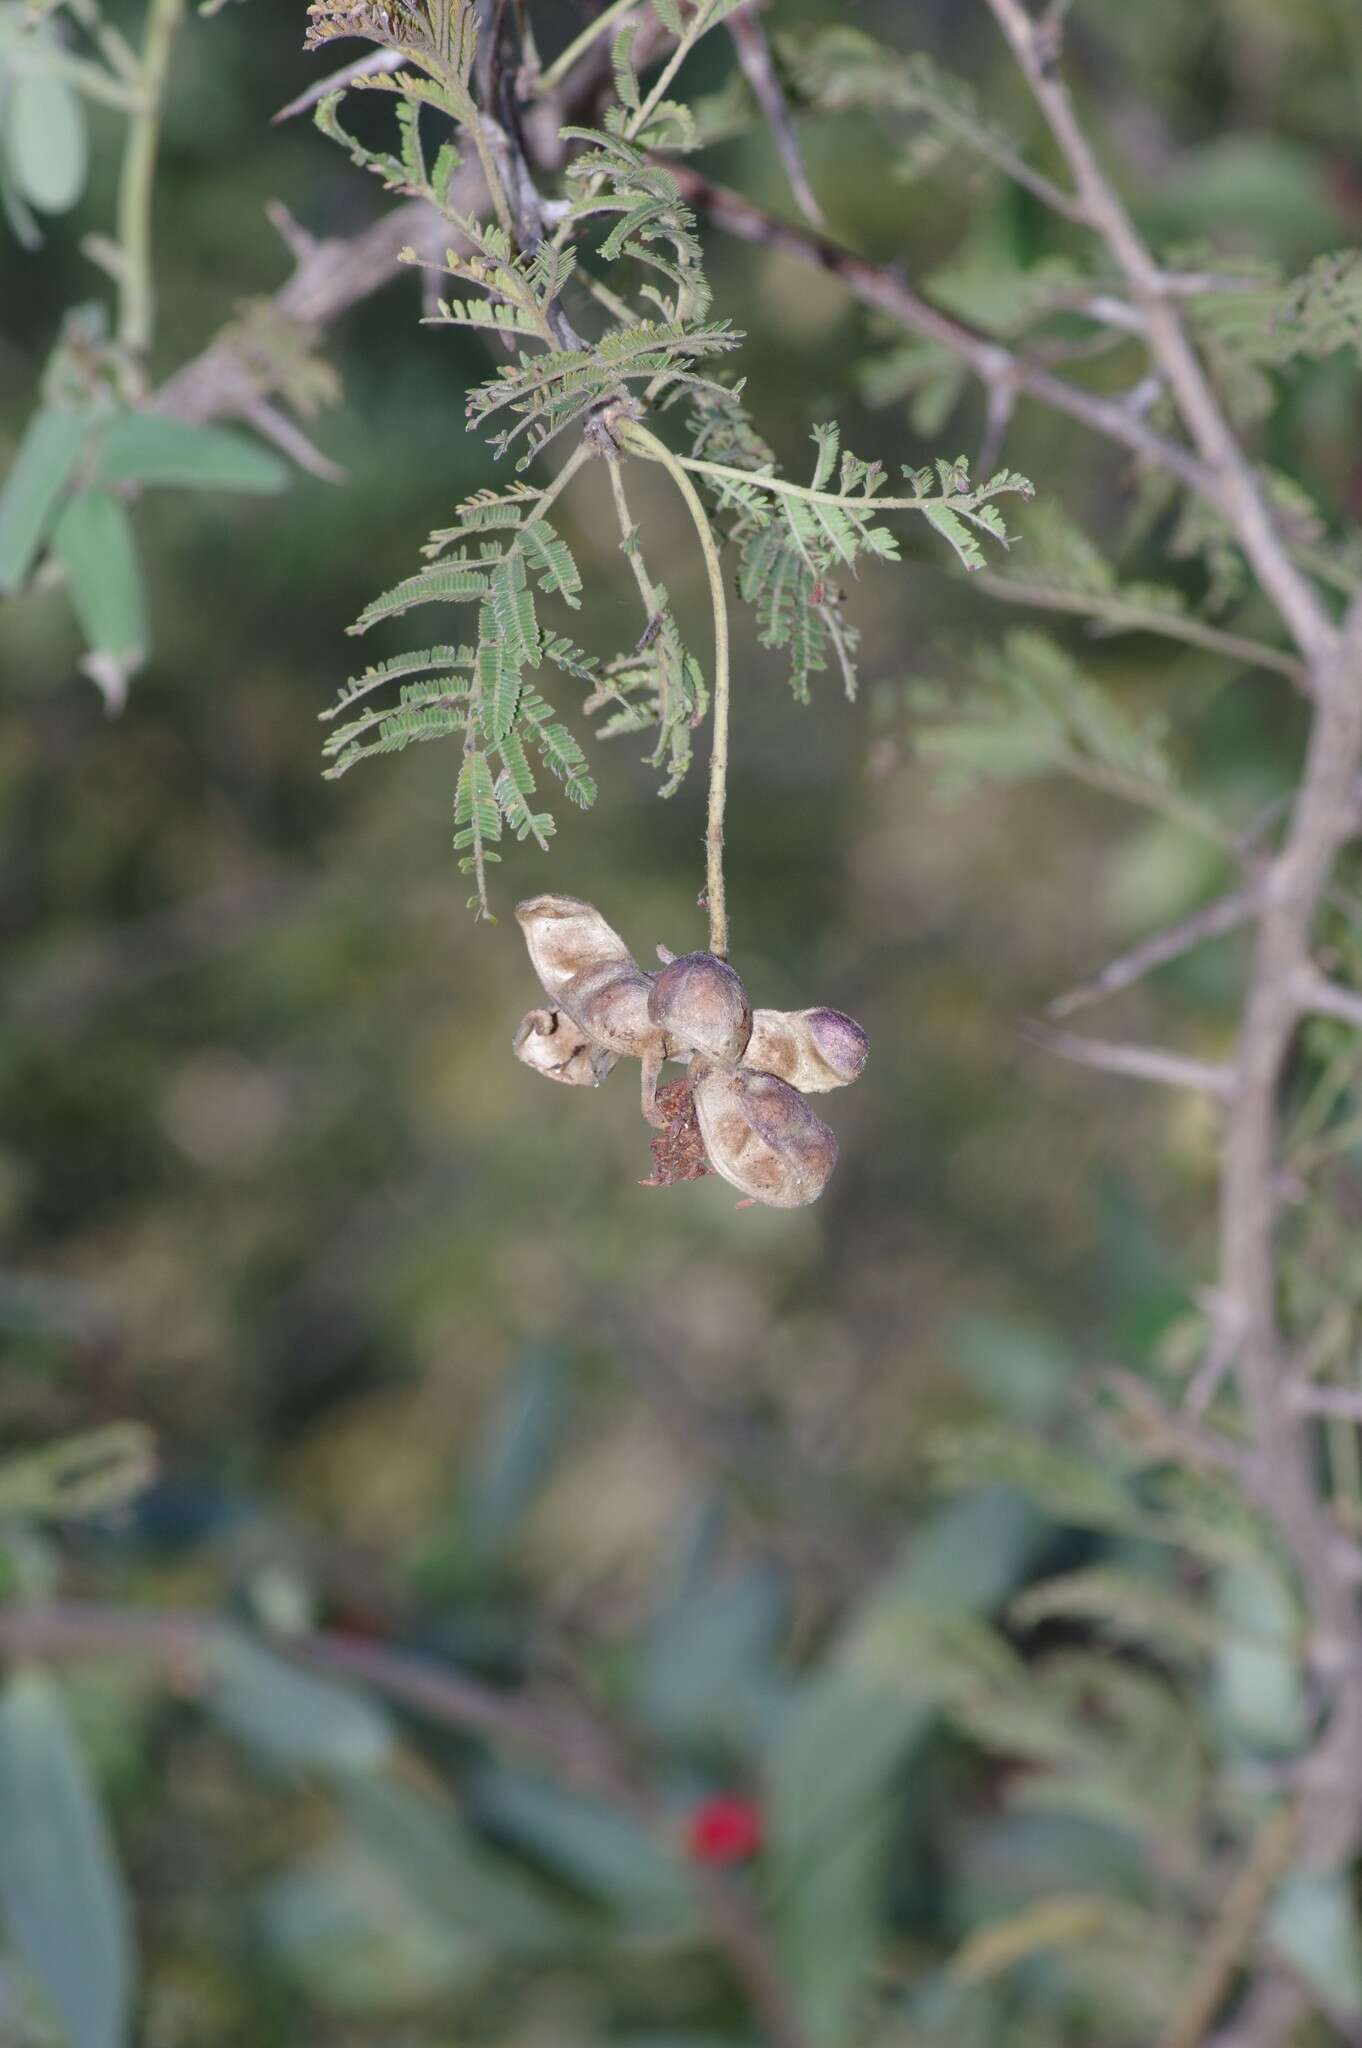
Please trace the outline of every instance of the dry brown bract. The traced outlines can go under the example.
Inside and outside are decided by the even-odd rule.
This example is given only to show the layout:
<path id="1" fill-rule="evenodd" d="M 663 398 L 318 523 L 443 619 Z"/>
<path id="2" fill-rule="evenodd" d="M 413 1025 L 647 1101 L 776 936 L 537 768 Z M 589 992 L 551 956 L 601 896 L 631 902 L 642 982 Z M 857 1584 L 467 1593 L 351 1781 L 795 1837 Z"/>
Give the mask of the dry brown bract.
<path id="1" fill-rule="evenodd" d="M 645 1185 L 667 1185 L 714 1170 L 751 1199 L 783 1209 L 804 1206 L 820 1196 L 837 1160 L 837 1140 L 802 1098 L 857 1079 L 867 1058 L 867 1038 L 855 1020 L 827 1007 L 794 1012 L 753 1011 L 740 976 L 724 961 L 707 952 L 664 958 L 662 971 L 650 975 L 638 967 L 621 938 L 591 905 L 567 896 L 542 895 L 516 906 L 532 963 L 552 1007 L 529 1011 L 514 1036 L 515 1056 L 547 1077 L 570 1085 L 597 1086 L 621 1056 L 641 1061 L 643 1115 L 662 1134 L 653 1141 L 654 1175 Z M 658 1091 L 660 1070 L 667 1059 L 689 1065 L 686 1079 Z"/>

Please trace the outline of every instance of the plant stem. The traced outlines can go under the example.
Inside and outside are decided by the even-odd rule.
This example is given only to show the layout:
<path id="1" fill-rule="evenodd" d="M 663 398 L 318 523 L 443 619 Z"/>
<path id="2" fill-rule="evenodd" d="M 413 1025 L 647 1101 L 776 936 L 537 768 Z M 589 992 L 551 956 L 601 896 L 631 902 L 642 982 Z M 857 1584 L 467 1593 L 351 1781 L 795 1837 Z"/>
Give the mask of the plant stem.
<path id="1" fill-rule="evenodd" d="M 38 59 L 27 57 L 22 40 L 8 62 L 12 76 L 38 70 L 62 78 L 91 100 L 130 115 L 138 113 L 143 105 L 138 87 L 122 79 L 97 62 L 83 58 L 63 50 L 44 47 Z"/>
<path id="2" fill-rule="evenodd" d="M 621 551 L 626 555 L 644 607 L 646 620 L 650 625 L 659 610 L 656 593 L 636 541 L 636 531 L 625 494 L 620 465 L 616 457 L 607 457 L 608 471 L 621 534 Z"/>
<path id="3" fill-rule="evenodd" d="M 543 73 L 536 88 L 540 94 L 552 92 L 598 38 L 640 5 L 640 0 L 613 0 L 602 13 L 587 25 Z"/>
<path id="4" fill-rule="evenodd" d="M 730 652 L 727 601 L 718 547 L 704 507 L 681 462 L 661 440 L 636 421 L 627 420 L 619 427 L 617 437 L 622 448 L 663 466 L 672 477 L 689 510 L 697 532 L 710 585 L 714 628 L 713 727 L 706 838 L 706 891 L 709 925 L 709 951 L 723 960 L 728 957 L 729 937 L 723 862 L 724 830 L 729 743 L 730 685 Z"/>
<path id="5" fill-rule="evenodd" d="M 715 0 L 700 0 L 696 14 L 686 29 L 652 88 L 630 118 L 625 131 L 627 139 L 632 140 L 640 134 L 659 103 L 665 96 L 677 72 L 694 46 L 709 27 L 715 11 Z"/>
<path id="6" fill-rule="evenodd" d="M 131 364 L 134 382 L 140 385 L 143 365 L 152 341 L 155 308 L 152 269 L 152 204 L 166 83 L 176 34 L 183 16 L 185 0 L 149 0 L 140 69 L 141 103 L 129 122 L 121 172 L 117 206 L 117 230 L 123 260 L 119 276 L 119 339 Z"/>
<path id="7" fill-rule="evenodd" d="M 676 460 L 685 470 L 788 496 L 795 496 L 814 503 L 857 510 L 921 511 L 942 502 L 940 495 L 897 497 L 862 494 L 840 494 L 793 482 L 767 473 L 747 471 L 693 457 L 680 457 Z M 978 493 L 962 493 L 959 502 L 968 499 L 971 504 Z"/>
<path id="8" fill-rule="evenodd" d="M 1304 689 L 1307 672 L 1304 663 L 1285 651 L 1211 625 L 1192 614 L 1164 611 L 1131 603 L 1118 594 L 1069 590 L 983 571 L 975 574 L 970 587 L 1008 602 L 1089 618 L 1116 633 L 1146 632 L 1182 641 L 1245 664 L 1279 673 Z"/>

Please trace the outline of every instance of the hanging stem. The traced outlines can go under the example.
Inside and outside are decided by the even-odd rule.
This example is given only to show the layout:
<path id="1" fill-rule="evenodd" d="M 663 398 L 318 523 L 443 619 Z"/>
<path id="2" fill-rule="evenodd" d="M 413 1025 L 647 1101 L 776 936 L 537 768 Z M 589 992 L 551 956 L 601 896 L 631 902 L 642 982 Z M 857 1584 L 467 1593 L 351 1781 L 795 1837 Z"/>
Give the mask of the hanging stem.
<path id="1" fill-rule="evenodd" d="M 706 889 L 709 923 L 709 951 L 719 958 L 728 958 L 729 940 L 723 861 L 729 739 L 730 681 L 730 651 L 727 603 L 720 553 L 706 511 L 684 468 L 666 444 L 637 421 L 625 420 L 615 429 L 619 443 L 627 451 L 660 464 L 671 475 L 690 512 L 700 542 L 710 586 L 714 629 L 713 727 L 706 838 Z"/>
<path id="2" fill-rule="evenodd" d="M 119 337 L 138 381 L 153 336 L 154 302 L 152 263 L 152 203 L 165 90 L 175 38 L 183 16 L 185 0 L 148 0 L 145 35 L 139 70 L 140 105 L 129 121 L 122 165 L 117 204 L 118 237 L 122 259 L 119 275 Z"/>
<path id="3" fill-rule="evenodd" d="M 584 29 L 543 72 L 535 88 L 541 95 L 554 89 L 601 35 L 608 32 L 627 17 L 640 4 L 640 0 L 614 0 Z"/>

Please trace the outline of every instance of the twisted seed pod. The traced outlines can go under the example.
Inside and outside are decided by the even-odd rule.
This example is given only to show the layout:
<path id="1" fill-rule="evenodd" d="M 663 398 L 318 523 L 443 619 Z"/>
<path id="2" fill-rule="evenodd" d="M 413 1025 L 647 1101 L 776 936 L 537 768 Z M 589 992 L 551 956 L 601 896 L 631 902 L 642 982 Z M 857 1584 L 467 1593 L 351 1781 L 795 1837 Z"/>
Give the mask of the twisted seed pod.
<path id="1" fill-rule="evenodd" d="M 734 1062 L 742 1057 L 752 1033 L 753 1015 L 745 985 L 728 963 L 707 952 L 697 952 L 673 959 L 653 978 L 648 1001 L 649 1015 L 665 1036 L 669 1054 L 690 1051 Z"/>
<path id="2" fill-rule="evenodd" d="M 514 1034 L 513 1049 L 518 1060 L 550 1079 L 573 1086 L 598 1086 L 615 1064 L 615 1055 L 594 1043 L 569 1016 L 559 1010 L 539 1009 L 529 1011 Z"/>
<path id="3" fill-rule="evenodd" d="M 779 1077 L 802 1093 L 824 1092 L 854 1082 L 864 1069 L 868 1053 L 868 1038 L 860 1025 L 844 1013 L 824 1006 L 791 1013 L 758 1008 L 753 1017 L 751 1037 L 743 1058 L 746 1065 Z"/>
<path id="4" fill-rule="evenodd" d="M 660 1034 L 647 1013 L 651 979 L 638 968 L 621 938 L 591 905 L 567 896 L 545 895 L 522 902 L 516 909 L 533 966 L 551 1003 L 566 1013 L 589 1038 L 617 1056 L 644 1058 L 654 1047 Z"/>
<path id="5" fill-rule="evenodd" d="M 732 1072 L 696 1060 L 691 1069 L 695 1107 L 707 1154 L 714 1169 L 745 1195 L 772 1207 L 793 1208 L 810 1204 L 821 1195 L 838 1157 L 837 1138 L 809 1107 L 800 1094 L 776 1075 L 745 1068 Z"/>
<path id="6" fill-rule="evenodd" d="M 556 1002 L 566 987 L 577 977 L 610 961 L 633 966 L 633 960 L 623 940 L 591 904 L 565 895 L 544 894 L 521 902 L 514 911 L 525 937 L 532 965 L 551 1002 Z"/>

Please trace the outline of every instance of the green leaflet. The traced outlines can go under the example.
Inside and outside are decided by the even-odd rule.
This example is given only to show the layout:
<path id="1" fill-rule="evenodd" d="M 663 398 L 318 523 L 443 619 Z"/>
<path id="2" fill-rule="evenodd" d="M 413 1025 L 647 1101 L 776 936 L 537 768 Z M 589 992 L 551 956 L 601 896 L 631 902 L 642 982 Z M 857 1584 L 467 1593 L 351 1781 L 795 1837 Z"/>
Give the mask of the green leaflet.
<path id="1" fill-rule="evenodd" d="M 91 412 L 45 408 L 32 417 L 0 493 L 0 593 L 11 596 L 19 589 L 48 535 L 62 496 L 67 488 L 95 418 Z"/>
<path id="2" fill-rule="evenodd" d="M 69 594 L 89 650 L 85 666 L 113 710 L 121 707 L 128 678 L 142 662 L 148 643 L 141 575 L 131 522 L 122 504 L 108 491 L 87 490 L 70 500 L 53 530 L 52 547 L 65 572 Z"/>
<path id="3" fill-rule="evenodd" d="M 490 588 L 489 571 L 457 562 L 451 565 L 428 569 L 408 578 L 370 603 L 350 630 L 354 634 L 362 634 L 381 621 L 398 616 L 415 606 L 427 603 L 482 599 Z"/>
<path id="4" fill-rule="evenodd" d="M 283 490 L 291 479 L 288 466 L 276 455 L 240 433 L 221 427 L 192 424 L 147 411 L 123 413 L 106 429 L 92 480 L 97 483 L 126 482 L 219 491 L 273 493 Z"/>
<path id="5" fill-rule="evenodd" d="M 77 203 L 85 186 L 88 163 L 88 140 L 84 112 L 80 99 L 67 82 L 48 71 L 35 69 L 20 76 L 9 86 L 2 145 L 13 181 L 23 199 L 43 214 L 58 214 L 68 210 Z"/>
<path id="6" fill-rule="evenodd" d="M 28 1965 L 70 2040 L 71 2048 L 126 2048 L 135 1969 L 127 1904 L 110 1837 L 85 1758 L 77 1742 L 57 1686 L 44 1674 L 31 1670 L 12 1677 L 0 1692 L 0 1926 Z"/>
<path id="7" fill-rule="evenodd" d="M 352 630 L 361 632 L 420 603 L 478 602 L 475 643 L 447 643 L 388 658 L 352 678 L 324 718 L 345 717 L 324 742 L 325 775 L 335 780 L 361 761 L 433 739 L 461 739 L 465 751 L 455 795 L 455 843 L 463 869 L 476 877 L 475 908 L 488 916 L 486 873 L 504 829 L 545 849 L 556 828 L 552 813 L 535 808 L 534 750 L 574 802 L 585 808 L 596 795 L 580 746 L 550 705 L 525 683 L 525 673 L 546 659 L 581 682 L 593 682 L 597 663 L 563 635 L 543 632 L 538 617 L 539 591 L 577 609 L 581 577 L 567 543 L 538 511 L 549 493 L 517 484 L 507 491 L 482 491 L 460 505 L 453 525 L 435 531 L 424 548 L 432 564 L 371 603 Z M 366 703 L 397 682 L 399 701 Z"/>
<path id="8" fill-rule="evenodd" d="M 612 49 L 612 71 L 617 92 L 622 103 L 631 110 L 639 110 L 641 103 L 638 83 L 633 68 L 632 47 L 637 31 L 636 24 L 627 23 L 616 36 Z"/>

